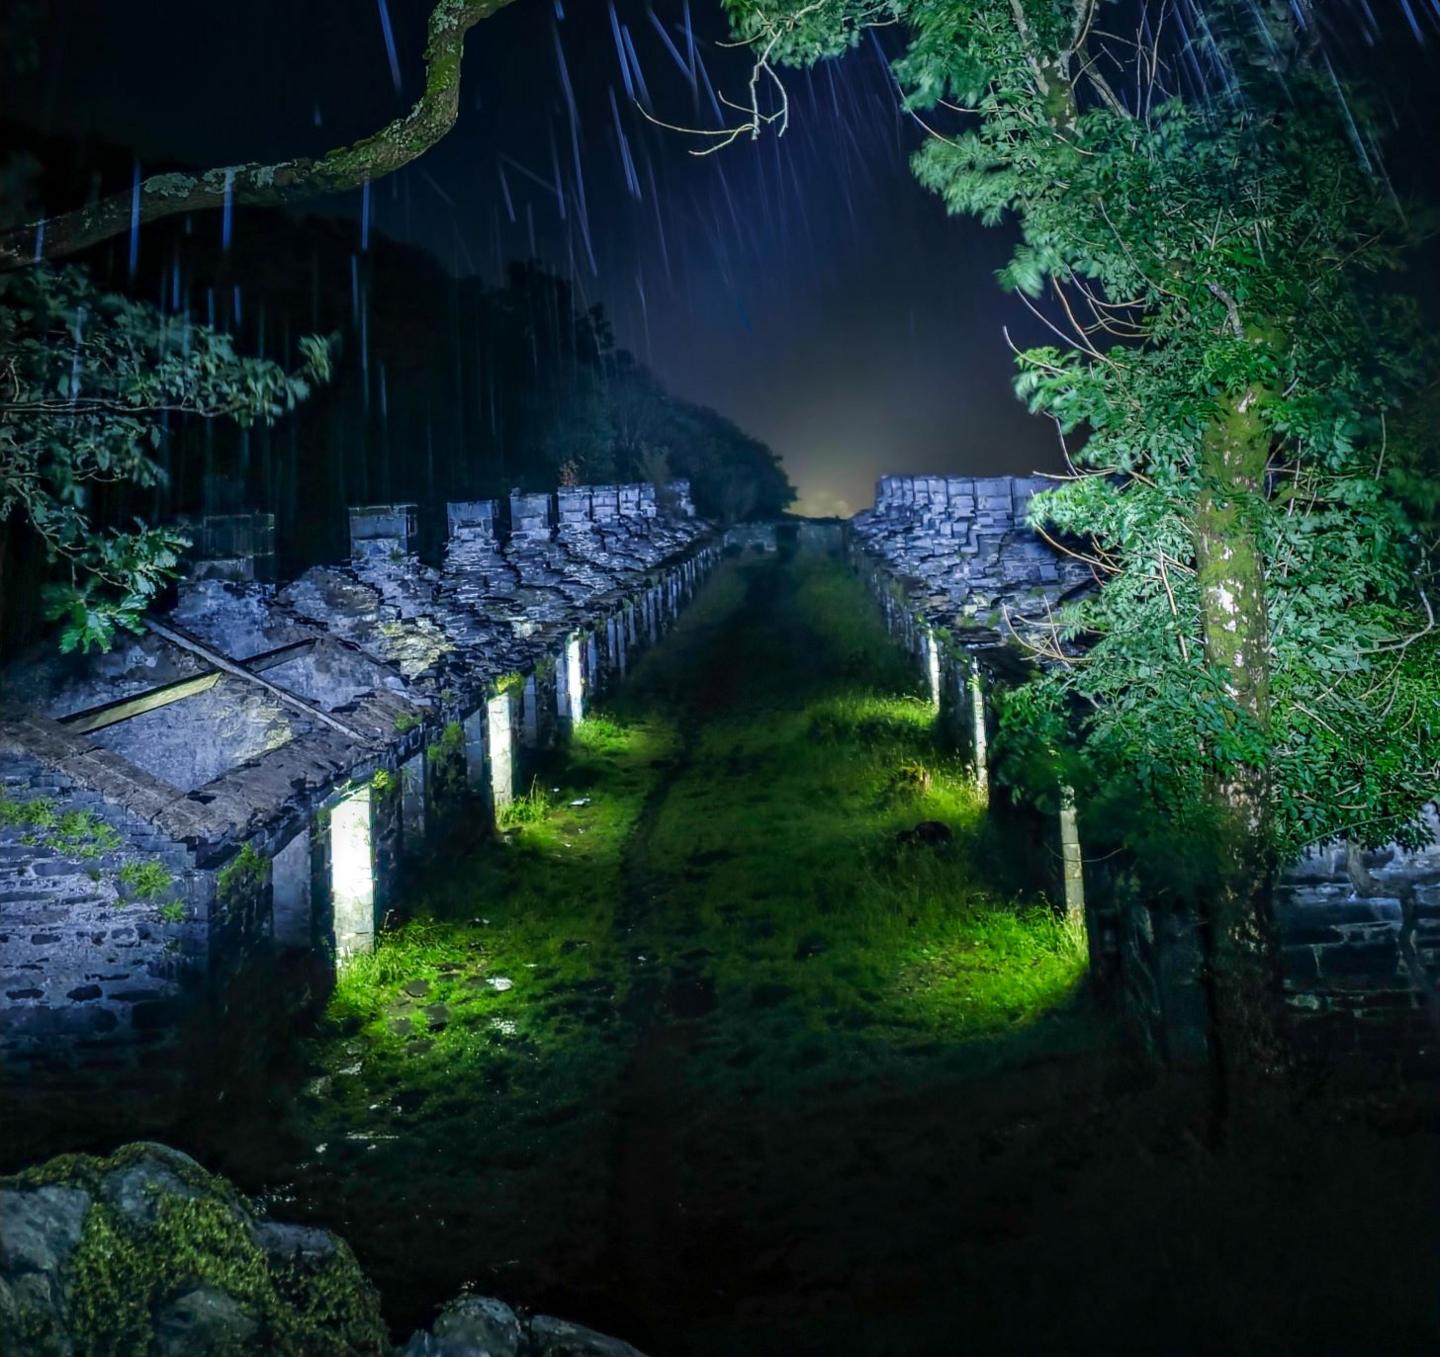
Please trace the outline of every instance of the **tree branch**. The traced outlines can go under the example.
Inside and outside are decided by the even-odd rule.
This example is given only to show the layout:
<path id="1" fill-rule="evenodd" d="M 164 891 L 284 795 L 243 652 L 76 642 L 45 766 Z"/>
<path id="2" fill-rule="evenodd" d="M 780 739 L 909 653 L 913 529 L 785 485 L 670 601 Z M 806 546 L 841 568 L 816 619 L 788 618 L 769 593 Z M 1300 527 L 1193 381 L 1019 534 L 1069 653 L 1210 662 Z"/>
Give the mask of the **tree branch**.
<path id="1" fill-rule="evenodd" d="M 476 23 L 493 15 L 514 0 L 435 0 L 427 25 L 424 91 L 408 113 L 354 144 L 329 151 L 319 159 L 303 158 L 266 165 L 252 163 L 212 169 L 197 176 L 180 173 L 157 174 L 139 183 L 138 192 L 124 191 L 52 219 L 0 231 L 0 271 L 12 270 L 39 260 L 65 257 L 130 230 L 134 221 L 144 224 L 182 213 L 215 208 L 230 202 L 243 205 L 275 205 L 320 194 L 348 191 L 396 171 L 421 155 L 449 132 L 458 116 L 461 66 L 465 36 Z"/>

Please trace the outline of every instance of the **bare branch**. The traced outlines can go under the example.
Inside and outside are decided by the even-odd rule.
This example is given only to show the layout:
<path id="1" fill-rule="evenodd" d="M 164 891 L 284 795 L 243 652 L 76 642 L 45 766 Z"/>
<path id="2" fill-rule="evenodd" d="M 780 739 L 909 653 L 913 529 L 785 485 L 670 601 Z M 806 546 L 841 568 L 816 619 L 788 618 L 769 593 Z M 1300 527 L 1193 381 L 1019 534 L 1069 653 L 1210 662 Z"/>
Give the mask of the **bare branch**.
<path id="1" fill-rule="evenodd" d="M 514 0 L 436 0 L 427 24 L 424 91 L 408 113 L 355 144 L 333 150 L 318 159 L 303 158 L 266 165 L 253 163 L 212 169 L 198 176 L 176 173 L 155 175 L 141 182 L 136 190 L 118 193 L 63 215 L 0 232 L 0 272 L 42 260 L 67 256 L 144 224 L 178 214 L 221 207 L 228 202 L 243 205 L 275 205 L 320 194 L 349 191 L 394 172 L 420 156 L 449 132 L 457 119 L 464 38 L 476 23 L 493 15 Z"/>

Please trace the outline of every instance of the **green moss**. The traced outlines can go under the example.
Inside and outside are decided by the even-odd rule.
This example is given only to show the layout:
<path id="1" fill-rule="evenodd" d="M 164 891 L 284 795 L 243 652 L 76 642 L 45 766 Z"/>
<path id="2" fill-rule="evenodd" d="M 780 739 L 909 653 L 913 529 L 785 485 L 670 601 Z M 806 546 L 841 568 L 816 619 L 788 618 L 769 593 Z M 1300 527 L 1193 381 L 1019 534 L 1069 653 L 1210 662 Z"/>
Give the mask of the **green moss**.
<path id="1" fill-rule="evenodd" d="M 395 717 L 394 726 L 395 732 L 403 734 L 421 725 L 421 719 L 410 713 L 401 713 Z"/>
<path id="2" fill-rule="evenodd" d="M 219 873 L 216 880 L 217 897 L 223 906 L 229 907 L 252 897 L 261 890 L 269 878 L 270 862 L 254 848 L 253 844 L 247 842 L 235 856 Z"/>
<path id="3" fill-rule="evenodd" d="M 523 692 L 526 682 L 526 676 L 519 672 L 512 672 L 501 676 L 495 680 L 494 686 L 496 695 L 501 696 L 513 693 L 517 694 Z"/>
<path id="4" fill-rule="evenodd" d="M 395 794 L 399 788 L 399 779 L 397 774 L 385 768 L 376 770 L 370 782 L 371 789 L 381 798 Z"/>
<path id="5" fill-rule="evenodd" d="M 176 1297 L 198 1287 L 216 1288 L 234 1299 L 256 1323 L 257 1335 L 242 1347 L 206 1349 L 214 1357 L 238 1357 L 258 1351 L 301 1357 L 320 1352 L 375 1357 L 388 1349 L 375 1293 L 343 1243 L 315 1268 L 298 1263 L 272 1263 L 251 1238 L 241 1200 L 230 1185 L 177 1156 L 166 1156 L 162 1164 L 195 1196 L 160 1195 L 148 1223 L 122 1214 L 99 1198 L 106 1176 L 157 1154 L 154 1147 L 138 1144 L 125 1147 L 109 1160 L 82 1155 L 63 1156 L 8 1180 L 20 1188 L 55 1183 L 88 1191 L 92 1199 L 71 1264 L 70 1311 L 76 1351 L 90 1357 L 126 1357 L 151 1350 L 157 1313 Z"/>

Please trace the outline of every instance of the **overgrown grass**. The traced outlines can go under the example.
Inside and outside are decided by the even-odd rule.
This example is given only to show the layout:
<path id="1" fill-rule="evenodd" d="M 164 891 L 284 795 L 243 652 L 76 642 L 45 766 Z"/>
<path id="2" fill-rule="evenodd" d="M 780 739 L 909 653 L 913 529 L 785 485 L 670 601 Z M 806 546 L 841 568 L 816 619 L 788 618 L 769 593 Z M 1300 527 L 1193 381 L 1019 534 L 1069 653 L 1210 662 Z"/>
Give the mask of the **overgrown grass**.
<path id="1" fill-rule="evenodd" d="M 401 1315 L 513 1258 L 523 1271 L 506 1295 L 542 1299 L 550 1270 L 570 1281 L 605 1274 L 614 1206 L 613 1143 L 637 1051 L 656 1027 L 686 1023 L 688 1058 L 664 1083 L 683 1099 L 697 1182 L 734 1148 L 714 1141 L 708 1118 L 808 1097 L 854 1101 L 866 1089 L 953 1073 L 1065 1005 L 1082 970 L 1083 951 L 1044 902 L 996 898 L 976 857 L 983 814 L 966 770 L 934 742 L 930 709 L 852 577 L 836 564 L 781 566 L 772 559 L 728 565 L 706 587 L 663 646 L 644 657 L 621 692 L 536 771 L 529 792 L 501 812 L 501 836 L 479 833 L 455 842 L 403 899 L 404 923 L 383 933 L 373 954 L 348 960 L 307 1058 L 307 1084 L 288 1122 L 284 1171 L 315 1215 L 345 1230 Z M 923 821 L 943 821 L 952 837 L 940 846 L 901 844 L 896 835 Z M 417 1230 L 438 1216 L 447 1222 L 445 1258 L 424 1247 Z"/>
<path id="2" fill-rule="evenodd" d="M 855 607 L 854 583 L 836 569 L 795 567 L 795 581 L 769 626 L 790 644 L 772 652 L 775 672 L 744 684 L 731 707 L 706 722 L 685 774 L 674 786 L 650 836 L 647 856 L 666 884 L 669 947 L 682 952 L 698 935 L 715 954 L 708 964 L 719 1001 L 705 1041 L 715 1057 L 692 1071 L 707 1087 L 783 1090 L 885 1068 L 922 1045 L 960 1065 L 973 1056 L 966 1043 L 1013 1033 L 1061 1009 L 1076 989 L 1086 961 L 1083 943 L 1045 901 L 998 898 L 976 859 L 985 812 L 968 769 L 935 743 L 930 703 L 917 693 L 870 610 Z M 952 837 L 939 845 L 903 843 L 899 836 L 923 822 L 943 823 Z"/>
<path id="3" fill-rule="evenodd" d="M 499 807 L 497 814 L 497 827 L 503 831 L 518 827 L 522 825 L 542 823 L 555 807 L 551 795 L 535 777 L 526 793 Z"/>

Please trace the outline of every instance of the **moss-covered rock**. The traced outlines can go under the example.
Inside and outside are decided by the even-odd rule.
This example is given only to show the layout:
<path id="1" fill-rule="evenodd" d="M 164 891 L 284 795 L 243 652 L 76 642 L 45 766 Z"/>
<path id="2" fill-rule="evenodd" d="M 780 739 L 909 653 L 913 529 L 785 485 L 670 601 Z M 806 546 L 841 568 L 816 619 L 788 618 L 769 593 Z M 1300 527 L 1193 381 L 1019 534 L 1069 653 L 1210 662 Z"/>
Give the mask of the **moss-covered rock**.
<path id="1" fill-rule="evenodd" d="M 432 1330 L 416 1332 L 402 1350 L 397 1348 L 396 1357 L 644 1357 L 637 1349 L 622 1341 L 550 1316 L 520 1314 L 498 1299 L 466 1294 L 443 1308 Z"/>
<path id="2" fill-rule="evenodd" d="M 144 1142 L 126 1146 L 109 1158 L 66 1155 L 0 1181 L 0 1325 L 7 1357 L 161 1357 L 337 1354 L 343 1357 L 376 1357 L 389 1350 L 377 1295 L 344 1242 L 325 1231 L 260 1219 L 232 1187 L 177 1150 Z"/>
<path id="3" fill-rule="evenodd" d="M 325 1230 L 261 1219 L 231 1185 L 174 1148 L 138 1141 L 106 1158 L 68 1154 L 0 1181 L 0 1350 L 4 1357 L 382 1357 L 391 1352 L 376 1293 L 344 1241 Z M 397 1357 L 642 1357 L 630 1345 L 550 1316 L 518 1314 L 501 1301 L 467 1295 L 443 1308 L 432 1331 L 416 1332 Z"/>

